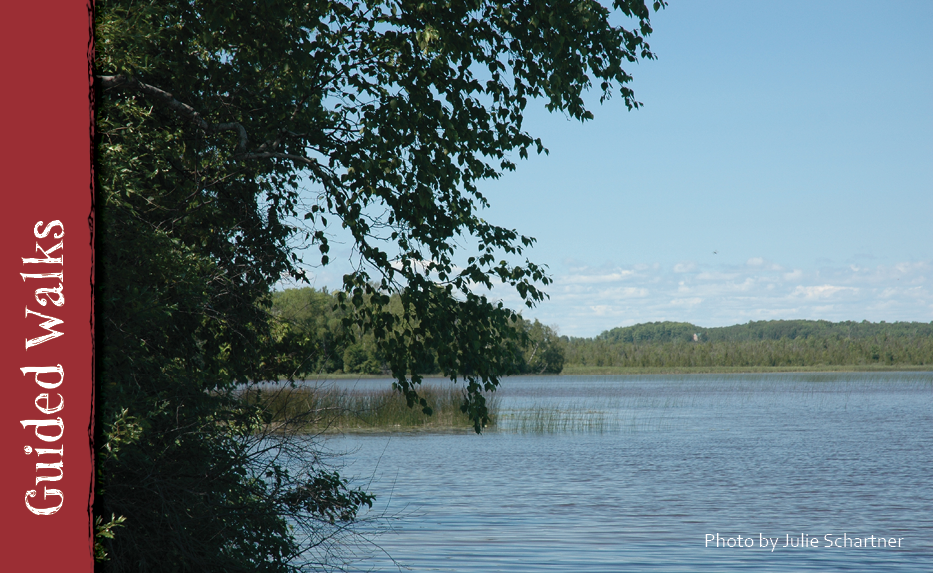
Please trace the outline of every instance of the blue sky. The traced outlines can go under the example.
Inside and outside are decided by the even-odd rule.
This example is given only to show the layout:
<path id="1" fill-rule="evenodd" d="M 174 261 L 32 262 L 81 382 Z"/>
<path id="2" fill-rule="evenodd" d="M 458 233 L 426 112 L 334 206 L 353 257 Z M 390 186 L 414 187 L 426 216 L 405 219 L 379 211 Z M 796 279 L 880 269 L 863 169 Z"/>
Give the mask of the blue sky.
<path id="1" fill-rule="evenodd" d="M 550 300 L 522 314 L 557 327 L 561 334 L 591 337 L 608 328 L 658 320 L 688 321 L 706 327 L 769 319 L 888 320 L 933 322 L 933 2 L 675 2 L 652 19 L 655 33 L 648 39 L 659 60 L 642 62 L 629 68 L 641 109 L 629 113 L 620 98 L 599 106 L 593 93 L 594 120 L 582 125 L 534 104 L 525 118 L 527 130 L 543 139 L 551 154 L 519 162 L 518 170 L 480 188 L 492 204 L 483 218 L 539 239 L 529 258 L 548 265 L 556 282 L 548 287 Z M 339 267 L 318 273 L 316 286 L 338 286 Z M 517 306 L 517 296 L 497 288 L 493 295 Z"/>

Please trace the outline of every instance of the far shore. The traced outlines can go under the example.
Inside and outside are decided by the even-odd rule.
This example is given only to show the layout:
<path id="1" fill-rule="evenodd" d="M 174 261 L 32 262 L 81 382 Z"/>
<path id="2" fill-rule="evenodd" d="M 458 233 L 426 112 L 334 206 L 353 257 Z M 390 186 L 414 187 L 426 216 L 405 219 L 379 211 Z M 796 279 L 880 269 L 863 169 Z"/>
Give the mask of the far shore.
<path id="1" fill-rule="evenodd" d="M 810 373 L 833 372 L 843 373 L 848 372 L 928 372 L 933 371 L 933 365 L 812 365 L 799 367 L 789 366 L 766 367 L 762 366 L 722 367 L 648 367 L 644 368 L 622 367 L 570 366 L 564 368 L 561 375 L 614 375 L 691 374 L 731 374 L 754 373 Z"/>
<path id="2" fill-rule="evenodd" d="M 560 374 L 542 376 L 607 375 L 662 375 L 771 373 L 814 373 L 833 372 L 840 373 L 851 372 L 855 373 L 874 372 L 933 372 L 933 365 L 875 365 L 824 365 L 767 367 L 763 366 L 713 367 L 636 367 L 566 366 Z M 392 378 L 390 374 L 329 373 L 331 374 L 309 375 L 304 377 L 305 380 L 351 380 Z M 449 380 L 446 376 L 436 375 L 423 375 L 424 382 Z M 516 376 L 507 376 L 502 378 L 530 376 L 539 376 L 532 374 Z"/>

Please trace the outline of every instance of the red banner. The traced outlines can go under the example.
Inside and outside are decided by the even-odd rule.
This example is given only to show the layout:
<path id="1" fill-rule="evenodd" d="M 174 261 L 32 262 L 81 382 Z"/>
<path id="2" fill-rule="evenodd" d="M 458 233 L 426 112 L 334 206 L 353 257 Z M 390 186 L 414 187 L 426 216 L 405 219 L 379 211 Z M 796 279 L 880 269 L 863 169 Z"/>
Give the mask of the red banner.
<path id="1" fill-rule="evenodd" d="M 4 5 L 1 39 L 4 56 L 3 109 L 2 164 L 4 221 L 2 227 L 2 331 L 4 399 L 0 403 L 3 437 L 0 505 L 3 527 L 3 571 L 70 572 L 93 571 L 92 518 L 90 508 L 93 498 L 93 260 L 92 102 L 89 78 L 91 11 L 86 3 L 11 2 Z"/>

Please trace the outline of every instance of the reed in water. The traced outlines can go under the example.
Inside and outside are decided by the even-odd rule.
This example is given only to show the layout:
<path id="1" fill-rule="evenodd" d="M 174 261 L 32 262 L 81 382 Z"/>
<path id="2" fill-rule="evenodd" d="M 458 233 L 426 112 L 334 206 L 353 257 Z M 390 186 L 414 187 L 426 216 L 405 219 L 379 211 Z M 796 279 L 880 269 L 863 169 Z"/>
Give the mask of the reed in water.
<path id="1" fill-rule="evenodd" d="M 430 414 L 424 412 L 420 404 L 410 408 L 402 395 L 390 388 L 380 389 L 348 389 L 325 385 L 316 387 L 251 389 L 242 393 L 242 399 L 249 405 L 260 405 L 267 424 L 274 426 L 302 427 L 310 432 L 331 431 L 391 431 L 472 429 L 472 423 L 460 409 L 464 392 L 460 386 L 422 386 L 418 393 L 426 400 Z M 487 404 L 490 414 L 490 425 L 494 425 L 498 408 L 498 399 L 494 396 L 487 396 Z"/>

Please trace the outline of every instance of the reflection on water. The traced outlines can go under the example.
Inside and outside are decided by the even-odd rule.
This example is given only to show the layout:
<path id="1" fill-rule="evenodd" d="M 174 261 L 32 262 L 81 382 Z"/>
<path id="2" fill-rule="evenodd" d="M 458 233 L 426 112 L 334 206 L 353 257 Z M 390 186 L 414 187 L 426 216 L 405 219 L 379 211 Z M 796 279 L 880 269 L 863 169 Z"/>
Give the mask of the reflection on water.
<path id="1" fill-rule="evenodd" d="M 375 540 L 392 557 L 411 571 L 784 571 L 933 571 L 933 374 L 713 375 L 665 377 L 527 377 L 506 379 L 501 390 L 499 427 L 480 436 L 468 433 L 347 436 L 331 440 L 329 446 L 348 450 L 349 472 L 364 478 L 378 497 L 375 512 L 401 516 L 392 530 Z M 850 538 L 901 538 L 901 547 L 827 547 L 826 535 Z M 386 555 L 377 553 L 360 568 L 381 571 L 399 570 Z M 782 547 L 802 535 L 817 539 L 817 547 Z M 717 534 L 734 547 L 706 545 Z M 737 536 L 752 537 L 752 547 L 737 547 Z M 774 547 L 759 547 L 765 537 L 779 540 Z M 387 385 L 387 381 L 363 381 L 360 385 Z"/>

